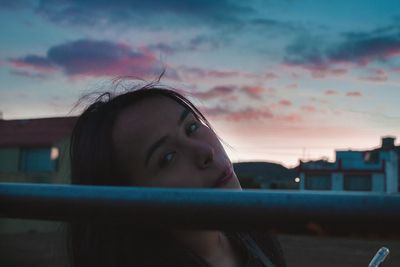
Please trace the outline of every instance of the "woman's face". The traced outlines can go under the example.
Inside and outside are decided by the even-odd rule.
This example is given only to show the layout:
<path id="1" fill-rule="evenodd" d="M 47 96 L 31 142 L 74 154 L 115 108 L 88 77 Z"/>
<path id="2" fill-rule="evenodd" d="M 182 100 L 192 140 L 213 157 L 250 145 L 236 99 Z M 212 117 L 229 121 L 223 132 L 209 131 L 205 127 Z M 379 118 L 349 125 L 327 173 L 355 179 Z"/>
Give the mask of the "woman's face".
<path id="1" fill-rule="evenodd" d="M 158 96 L 144 99 L 134 105 L 123 110 L 117 119 L 113 131 L 113 142 L 118 162 L 132 178 L 132 184 L 138 186 L 161 187 L 194 188 L 224 188 L 241 189 L 240 185 L 229 159 L 215 133 L 196 118 L 192 112 L 168 97 Z"/>

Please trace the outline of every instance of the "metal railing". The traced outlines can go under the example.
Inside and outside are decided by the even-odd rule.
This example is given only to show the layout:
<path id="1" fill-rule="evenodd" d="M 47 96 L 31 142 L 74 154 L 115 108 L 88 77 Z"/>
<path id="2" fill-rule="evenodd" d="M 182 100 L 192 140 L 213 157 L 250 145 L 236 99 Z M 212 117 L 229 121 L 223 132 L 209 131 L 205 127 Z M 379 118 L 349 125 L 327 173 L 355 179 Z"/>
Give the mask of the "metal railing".
<path id="1" fill-rule="evenodd" d="M 372 232 L 387 231 L 399 231 L 400 219 L 400 195 L 365 193 L 341 193 L 308 191 L 304 192 L 287 191 L 245 190 L 185 189 L 146 188 L 130 187 L 92 186 L 7 183 L 0 183 L 0 217 L 65 221 L 78 221 L 128 223 L 151 227 L 195 228 L 200 229 L 239 229 L 292 228 L 297 225 L 312 222 L 327 225 L 333 225 L 351 230 L 356 230 L 362 228 Z"/>

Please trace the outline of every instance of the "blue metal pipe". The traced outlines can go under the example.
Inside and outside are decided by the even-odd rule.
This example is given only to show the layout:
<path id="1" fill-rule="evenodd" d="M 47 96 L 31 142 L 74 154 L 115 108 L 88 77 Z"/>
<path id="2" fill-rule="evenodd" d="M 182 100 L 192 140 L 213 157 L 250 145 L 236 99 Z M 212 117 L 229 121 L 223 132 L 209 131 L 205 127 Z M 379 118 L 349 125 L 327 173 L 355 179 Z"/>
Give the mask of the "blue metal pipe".
<path id="1" fill-rule="evenodd" d="M 358 229 L 364 227 L 371 230 L 388 229 L 397 229 L 400 224 L 400 195 L 349 192 L 343 193 L 307 191 L 308 192 L 250 190 L 180 189 L 125 187 L 40 184 L 0 183 L 0 217 L 50 220 L 63 221 L 76 221 L 128 223 L 151 227 L 193 228 L 200 229 L 251 229 L 271 227 L 288 228 L 301 224 L 312 222 L 346 227 L 350 229 Z"/>

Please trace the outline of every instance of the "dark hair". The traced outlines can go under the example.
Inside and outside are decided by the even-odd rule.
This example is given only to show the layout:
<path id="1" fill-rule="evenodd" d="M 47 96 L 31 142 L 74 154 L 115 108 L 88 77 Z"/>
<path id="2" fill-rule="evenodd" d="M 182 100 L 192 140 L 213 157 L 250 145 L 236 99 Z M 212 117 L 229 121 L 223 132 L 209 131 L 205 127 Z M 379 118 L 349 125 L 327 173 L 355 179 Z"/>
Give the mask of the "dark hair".
<path id="1" fill-rule="evenodd" d="M 72 133 L 70 149 L 71 161 L 71 184 L 90 185 L 131 185 L 130 179 L 119 166 L 116 162 L 112 139 L 112 132 L 114 124 L 119 114 L 126 108 L 146 98 L 162 96 L 170 98 L 191 111 L 198 119 L 209 126 L 208 122 L 202 114 L 187 98 L 173 90 L 161 87 L 153 84 L 149 85 L 117 95 L 109 92 L 101 94 L 91 105 L 87 107 L 78 119 Z M 178 250 L 173 250 L 174 244 L 167 232 L 160 229 L 154 229 L 150 231 L 136 230 L 126 225 L 116 225 L 96 223 L 82 222 L 78 223 L 70 223 L 68 229 L 68 244 L 72 267 L 91 266 L 148 266 L 150 260 L 157 261 L 154 266 L 163 264 L 165 266 L 165 257 L 175 260 L 182 259 L 182 255 L 173 255 Z"/>

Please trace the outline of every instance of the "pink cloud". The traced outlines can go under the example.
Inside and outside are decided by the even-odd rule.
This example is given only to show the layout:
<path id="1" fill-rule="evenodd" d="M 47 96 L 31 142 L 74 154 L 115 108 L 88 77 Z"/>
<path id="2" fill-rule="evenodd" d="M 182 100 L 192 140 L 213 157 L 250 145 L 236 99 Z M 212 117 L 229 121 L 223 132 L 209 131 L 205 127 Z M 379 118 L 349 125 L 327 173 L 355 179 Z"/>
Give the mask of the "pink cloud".
<path id="1" fill-rule="evenodd" d="M 213 117 L 217 117 L 228 114 L 229 112 L 228 108 L 226 108 L 219 106 L 215 106 L 217 107 L 202 107 L 201 109 L 202 113 L 203 113 L 207 116 Z"/>
<path id="2" fill-rule="evenodd" d="M 211 70 L 207 72 L 207 76 L 209 76 L 215 78 L 226 78 L 238 76 L 240 74 L 236 71 L 225 71 Z"/>
<path id="3" fill-rule="evenodd" d="M 230 96 L 236 89 L 236 87 L 235 86 L 227 85 L 223 85 L 219 86 L 216 86 L 204 92 L 196 92 L 192 93 L 193 96 L 198 98 L 201 99 L 223 98 Z"/>
<path id="4" fill-rule="evenodd" d="M 292 106 L 292 102 L 288 100 L 284 99 L 278 102 L 280 103 L 277 103 L 281 106 L 284 106 L 289 107 L 287 106 Z"/>
<path id="5" fill-rule="evenodd" d="M 290 114 L 286 115 L 283 115 L 277 116 L 277 118 L 279 121 L 288 122 L 301 122 L 302 120 L 301 116 L 297 114 Z"/>
<path id="6" fill-rule="evenodd" d="M 327 90 L 323 93 L 326 95 L 333 96 L 331 95 L 336 95 L 339 93 L 337 91 L 330 89 Z"/>
<path id="7" fill-rule="evenodd" d="M 306 67 L 306 69 L 310 70 L 312 77 L 317 78 L 324 78 L 328 76 L 330 77 L 333 76 L 340 76 L 345 74 L 349 71 L 340 68 L 334 69 L 327 68 L 324 66 L 320 68 L 316 67 L 317 68 L 310 68 Z"/>
<path id="8" fill-rule="evenodd" d="M 241 89 L 245 94 L 253 98 L 259 99 L 262 94 L 265 90 L 263 87 L 259 86 L 243 86 Z"/>
<path id="9" fill-rule="evenodd" d="M 207 107 L 201 108 L 202 112 L 208 116 L 220 119 L 237 122 L 241 121 L 245 121 L 265 119 L 270 119 L 274 118 L 274 114 L 272 112 L 269 107 L 264 106 L 255 108 L 251 107 L 244 108 L 239 110 L 234 110 L 229 106 L 222 106 L 218 105 L 213 107 Z M 287 121 L 289 118 L 284 117 Z"/>
<path id="10" fill-rule="evenodd" d="M 301 110 L 306 112 L 313 113 L 317 111 L 317 110 L 314 106 L 306 105 L 304 106 L 303 107 L 302 105 Z"/>
<path id="11" fill-rule="evenodd" d="M 268 80 L 270 80 L 275 79 L 280 77 L 276 74 L 272 72 L 268 72 L 264 74 L 264 78 Z"/>
<path id="12" fill-rule="evenodd" d="M 273 113 L 269 110 L 270 109 L 265 107 L 263 108 L 255 109 L 251 108 L 247 108 L 243 110 L 239 111 L 235 111 L 230 113 L 226 116 L 226 119 L 233 121 L 254 120 L 256 120 L 266 118 L 272 118 L 274 117 Z"/>
<path id="13" fill-rule="evenodd" d="M 219 79 L 235 77 L 242 75 L 243 74 L 237 71 L 221 70 L 209 70 L 201 68 L 195 67 L 191 67 L 181 66 L 180 68 L 179 66 L 179 71 L 184 75 L 189 78 L 193 78 L 193 77 L 201 79 L 211 78 L 215 78 Z"/>
<path id="14" fill-rule="evenodd" d="M 305 70 L 309 72 L 313 78 L 322 79 L 328 77 L 334 77 L 341 76 L 347 73 L 348 73 L 348 69 L 344 68 L 334 67 L 330 64 L 334 64 L 331 62 L 323 62 L 310 64 L 308 63 L 301 64 L 303 63 L 294 63 L 286 62 L 282 64 L 283 69 Z M 298 77 L 298 74 L 295 74 L 295 77 Z M 346 62 L 342 63 L 347 65 L 347 63 Z"/>
<path id="15" fill-rule="evenodd" d="M 351 92 L 349 92 L 345 95 L 348 96 L 354 97 L 358 97 L 362 96 L 361 92 L 355 91 Z"/>
<path id="16" fill-rule="evenodd" d="M 42 73 L 48 73 L 53 72 L 57 70 L 57 66 L 52 62 L 45 57 L 34 55 L 29 55 L 24 57 L 15 59 L 10 59 L 9 62 L 14 69 L 25 70 L 29 70 Z"/>
<path id="17" fill-rule="evenodd" d="M 298 84 L 294 83 L 290 84 L 285 87 L 288 89 L 294 89 L 298 88 Z"/>
<path id="18" fill-rule="evenodd" d="M 242 73 L 242 76 L 246 78 L 253 79 L 259 79 L 260 77 L 260 75 L 255 73 L 250 73 L 244 72 L 246 73 Z"/>
<path id="19" fill-rule="evenodd" d="M 320 99 L 315 97 L 310 97 L 310 100 L 313 102 L 317 103 L 321 103 L 325 104 L 329 102 L 328 101 L 324 99 Z"/>
<path id="20" fill-rule="evenodd" d="M 386 81 L 388 78 L 388 76 L 385 70 L 381 69 L 376 69 L 372 74 L 368 76 L 358 78 L 361 80 L 375 82 L 379 82 Z"/>
<path id="21" fill-rule="evenodd" d="M 385 52 L 383 55 L 384 55 L 384 59 L 388 60 L 388 59 L 399 56 L 400 54 L 400 47 L 398 44 L 396 47 L 392 47 L 386 51 Z"/>

